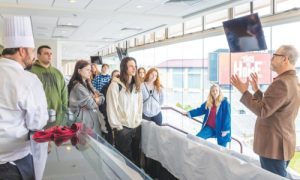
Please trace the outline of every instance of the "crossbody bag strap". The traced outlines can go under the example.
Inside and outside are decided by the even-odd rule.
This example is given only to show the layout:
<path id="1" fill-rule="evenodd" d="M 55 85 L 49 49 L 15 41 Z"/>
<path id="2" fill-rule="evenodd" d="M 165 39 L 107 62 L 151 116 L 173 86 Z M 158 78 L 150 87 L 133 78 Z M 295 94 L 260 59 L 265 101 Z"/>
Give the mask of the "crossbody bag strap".
<path id="1" fill-rule="evenodd" d="M 152 94 L 151 95 L 146 85 L 145 83 L 146 92 L 147 90 L 149 97 L 148 95 L 147 99 L 146 99 L 142 102 L 144 103 L 150 99 L 151 97 L 156 101 L 159 103 L 159 101 L 153 96 L 154 92 L 154 89 Z"/>
<path id="2" fill-rule="evenodd" d="M 148 96 L 143 102 L 143 103 L 147 102 L 150 98 L 151 96 L 149 91 L 145 83 L 144 85 L 148 94 Z"/>

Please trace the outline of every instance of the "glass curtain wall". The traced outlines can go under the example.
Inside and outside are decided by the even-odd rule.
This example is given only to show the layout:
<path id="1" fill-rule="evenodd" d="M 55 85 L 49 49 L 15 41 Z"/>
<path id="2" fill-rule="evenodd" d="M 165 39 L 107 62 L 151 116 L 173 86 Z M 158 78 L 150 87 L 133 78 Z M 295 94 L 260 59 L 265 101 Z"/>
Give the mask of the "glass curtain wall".
<path id="1" fill-rule="evenodd" d="M 138 63 L 138 67 L 144 67 L 148 69 L 152 67 L 156 67 L 160 70 L 160 74 L 166 95 L 164 106 L 170 106 L 180 108 L 187 110 L 198 107 L 205 101 L 209 92 L 209 87 L 214 83 L 219 84 L 224 94 L 229 100 L 231 104 L 232 120 L 232 134 L 242 140 L 251 155 L 253 139 L 254 127 L 256 116 L 239 102 L 241 95 L 235 88 L 230 87 L 230 74 L 238 74 L 245 79 L 250 73 L 256 71 L 259 75 L 259 80 L 260 86 L 263 91 L 268 87 L 272 80 L 276 75 L 270 71 L 270 61 L 272 53 L 282 44 L 291 44 L 296 46 L 300 51 L 300 45 L 297 39 L 297 30 L 300 26 L 300 22 L 295 23 L 278 25 L 264 28 L 264 33 L 268 49 L 265 51 L 241 53 L 229 53 L 228 46 L 225 35 L 222 35 L 169 45 L 132 52 L 130 52 L 130 56 L 136 57 Z M 298 134 L 300 130 L 300 117 L 299 115 L 296 122 L 297 127 Z M 300 63 L 298 60 L 297 67 L 298 76 L 300 74 Z M 299 139 L 296 145 L 300 146 Z"/>
<path id="2" fill-rule="evenodd" d="M 162 84 L 164 88 L 165 96 L 164 106 L 170 106 L 185 111 L 198 107 L 206 100 L 208 95 L 210 86 L 214 83 L 219 84 L 224 95 L 228 98 L 231 105 L 232 125 L 232 135 L 243 142 L 244 148 L 244 153 L 248 155 L 254 155 L 252 150 L 254 127 L 256 116 L 247 108 L 240 103 L 241 94 L 234 88 L 230 84 L 230 76 L 237 73 L 245 81 L 247 76 L 252 72 L 257 72 L 259 77 L 259 83 L 262 91 L 266 90 L 276 75 L 270 69 L 270 61 L 273 53 L 280 45 L 287 44 L 294 45 L 300 52 L 300 44 L 297 31 L 300 27 L 300 22 L 294 22 L 263 28 L 268 49 L 264 51 L 240 53 L 230 53 L 225 35 L 223 34 L 211 37 L 198 38 L 188 41 L 130 52 L 129 55 L 136 58 L 139 67 L 143 67 L 147 69 L 156 66 L 159 70 Z M 203 30 L 221 26 L 223 21 L 228 19 L 228 10 L 190 20 L 185 22 L 183 29 L 184 34 L 196 33 Z M 294 7 L 299 7 L 299 0 L 275 0 L 275 5 L 271 6 L 271 0 L 258 0 L 253 2 L 253 13 L 258 12 L 260 17 L 267 16 L 273 13 L 282 12 L 289 9 L 294 5 Z M 156 42 L 164 40 L 169 37 L 181 36 L 181 26 L 177 25 L 169 28 L 169 31 L 162 29 L 154 33 L 154 37 L 150 36 L 144 39 L 149 43 L 149 38 Z M 231 9 L 233 17 L 239 17 L 250 13 L 250 2 Z M 297 147 L 300 147 L 300 114 L 296 119 L 297 143 Z M 186 128 L 186 121 L 184 117 L 177 117 L 167 116 L 168 121 L 181 118 L 181 120 L 176 120 L 182 127 Z M 296 68 L 298 76 L 300 78 L 300 60 L 297 61 Z M 191 127 L 195 133 L 199 131 L 201 126 Z M 233 140 L 231 146 L 235 147 Z M 292 166 L 297 168 L 297 165 Z M 300 155 L 298 152 L 299 159 Z"/>

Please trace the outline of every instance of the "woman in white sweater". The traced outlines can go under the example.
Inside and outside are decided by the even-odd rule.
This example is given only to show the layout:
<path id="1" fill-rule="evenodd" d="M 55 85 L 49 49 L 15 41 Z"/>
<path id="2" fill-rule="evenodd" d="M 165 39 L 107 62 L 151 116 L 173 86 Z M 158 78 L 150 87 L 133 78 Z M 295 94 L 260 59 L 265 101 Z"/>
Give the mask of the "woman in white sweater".
<path id="1" fill-rule="evenodd" d="M 142 96 L 140 88 L 140 84 L 139 79 L 137 75 L 136 60 L 131 57 L 126 57 L 121 61 L 120 68 L 120 78 L 114 78 L 111 83 L 107 91 L 106 97 L 107 99 L 107 112 L 108 120 L 112 129 L 114 129 L 115 135 L 115 144 L 117 149 L 128 158 L 134 162 L 139 166 L 139 159 L 141 131 L 142 109 Z"/>

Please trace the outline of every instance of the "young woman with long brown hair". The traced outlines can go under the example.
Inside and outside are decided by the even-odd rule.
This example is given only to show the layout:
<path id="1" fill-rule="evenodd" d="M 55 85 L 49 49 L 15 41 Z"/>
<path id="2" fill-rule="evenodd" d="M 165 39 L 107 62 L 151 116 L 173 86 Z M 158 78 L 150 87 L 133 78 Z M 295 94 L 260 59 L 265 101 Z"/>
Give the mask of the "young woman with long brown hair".
<path id="1" fill-rule="evenodd" d="M 81 60 L 76 63 L 73 75 L 72 76 L 68 85 L 69 99 L 69 106 L 71 110 L 87 128 L 90 128 L 100 135 L 102 134 L 101 131 L 106 134 L 107 132 L 103 115 L 99 112 L 99 107 L 104 101 L 104 96 L 97 91 L 92 85 L 90 80 L 91 74 L 91 66 L 86 60 Z"/>
<path id="2" fill-rule="evenodd" d="M 140 83 L 137 74 L 136 60 L 131 57 L 126 57 L 122 59 L 120 66 L 120 77 L 112 79 L 106 94 L 107 112 L 108 120 L 112 129 L 114 129 L 115 135 L 115 144 L 117 149 L 124 155 L 132 161 L 137 165 L 139 165 L 140 156 L 139 151 L 140 153 L 141 128 L 142 114 L 142 96 L 140 88 Z"/>

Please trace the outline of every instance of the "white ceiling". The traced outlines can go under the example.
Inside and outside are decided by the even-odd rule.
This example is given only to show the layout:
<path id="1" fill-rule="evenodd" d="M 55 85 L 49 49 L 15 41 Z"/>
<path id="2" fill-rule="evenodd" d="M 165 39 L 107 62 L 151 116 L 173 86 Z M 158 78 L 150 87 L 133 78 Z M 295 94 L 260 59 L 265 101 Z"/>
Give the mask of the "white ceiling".
<path id="1" fill-rule="evenodd" d="M 190 14 L 204 13 L 206 9 L 217 8 L 222 8 L 250 1 L 251 0 L 181 0 L 185 2 L 169 3 L 164 3 L 168 0 L 77 0 L 73 3 L 70 3 L 70 0 L 0 0 L 0 16 L 13 15 L 24 15 L 31 16 L 32 20 L 35 39 L 47 40 L 48 39 L 61 41 L 63 49 L 62 59 L 73 59 L 86 58 L 94 54 L 100 49 L 112 43 L 159 27 L 163 27 L 181 22 Z M 128 30 L 120 30 L 124 28 L 139 28 L 142 29 L 138 31 Z M 107 39 L 112 39 L 112 41 L 107 41 Z"/>

